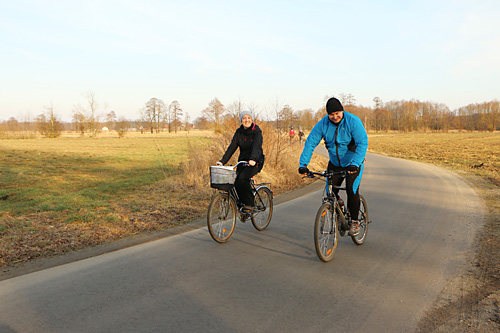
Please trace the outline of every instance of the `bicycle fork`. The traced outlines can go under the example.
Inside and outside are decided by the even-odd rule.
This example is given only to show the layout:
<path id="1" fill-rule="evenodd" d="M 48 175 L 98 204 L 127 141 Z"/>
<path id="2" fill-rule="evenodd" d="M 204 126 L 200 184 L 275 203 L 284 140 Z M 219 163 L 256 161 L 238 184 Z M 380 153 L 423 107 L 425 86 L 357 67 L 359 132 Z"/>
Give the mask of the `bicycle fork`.
<path id="1" fill-rule="evenodd" d="M 229 198 L 225 198 L 222 200 L 221 209 L 220 219 L 222 220 L 226 220 L 230 210 L 231 205 L 230 204 L 230 198 L 228 197 Z"/>

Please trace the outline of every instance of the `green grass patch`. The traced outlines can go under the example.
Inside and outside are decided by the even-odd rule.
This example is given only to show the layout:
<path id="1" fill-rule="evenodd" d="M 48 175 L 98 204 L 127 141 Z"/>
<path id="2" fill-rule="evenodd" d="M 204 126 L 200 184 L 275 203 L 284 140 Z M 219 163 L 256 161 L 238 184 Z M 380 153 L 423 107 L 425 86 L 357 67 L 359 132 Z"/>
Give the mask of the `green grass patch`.
<path id="1" fill-rule="evenodd" d="M 78 211 L 95 209 L 99 207 L 109 207 L 122 198 L 144 186 L 150 185 L 162 179 L 179 174 L 179 164 L 186 158 L 188 141 L 195 145 L 210 140 L 202 135 L 179 136 L 160 135 L 156 137 L 146 136 L 138 136 L 122 138 L 90 138 L 70 137 L 55 139 L 0 140 L 0 212 L 14 216 L 40 212 L 65 212 L 76 215 L 65 220 L 89 221 L 97 217 L 86 214 L 78 217 Z"/>

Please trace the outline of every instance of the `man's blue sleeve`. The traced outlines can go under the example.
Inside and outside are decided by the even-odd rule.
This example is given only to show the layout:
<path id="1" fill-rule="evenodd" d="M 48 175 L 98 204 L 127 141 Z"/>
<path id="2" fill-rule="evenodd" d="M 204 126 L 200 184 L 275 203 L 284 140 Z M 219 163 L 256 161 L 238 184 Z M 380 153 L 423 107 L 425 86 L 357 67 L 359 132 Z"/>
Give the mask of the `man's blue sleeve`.
<path id="1" fill-rule="evenodd" d="M 368 145 L 368 138 L 367 133 L 360 119 L 358 118 L 355 125 L 352 135 L 355 143 L 357 147 L 356 146 L 356 151 L 353 158 L 351 162 L 352 165 L 361 166 L 361 165 L 365 159 L 367 151 Z"/>
<path id="2" fill-rule="evenodd" d="M 315 149 L 320 142 L 323 137 L 322 132 L 322 121 L 319 121 L 313 128 L 306 140 L 303 151 L 300 157 L 299 163 L 299 167 L 307 166 L 312 158 L 312 155 Z"/>

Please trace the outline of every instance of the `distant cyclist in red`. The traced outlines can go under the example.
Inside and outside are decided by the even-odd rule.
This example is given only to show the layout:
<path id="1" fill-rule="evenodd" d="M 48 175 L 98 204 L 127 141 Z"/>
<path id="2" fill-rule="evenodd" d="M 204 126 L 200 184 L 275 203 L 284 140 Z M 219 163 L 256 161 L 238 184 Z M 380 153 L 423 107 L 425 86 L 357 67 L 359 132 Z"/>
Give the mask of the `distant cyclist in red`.
<path id="1" fill-rule="evenodd" d="M 292 127 L 289 132 L 290 145 L 292 143 L 295 135 L 295 131 L 293 129 Z"/>

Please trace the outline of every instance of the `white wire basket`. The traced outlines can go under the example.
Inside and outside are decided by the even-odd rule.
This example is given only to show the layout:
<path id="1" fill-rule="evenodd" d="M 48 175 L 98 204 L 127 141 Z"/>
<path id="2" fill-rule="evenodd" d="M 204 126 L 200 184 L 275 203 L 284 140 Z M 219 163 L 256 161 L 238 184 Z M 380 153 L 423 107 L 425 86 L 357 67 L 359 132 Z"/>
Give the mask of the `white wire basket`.
<path id="1" fill-rule="evenodd" d="M 230 190 L 234 185 L 236 177 L 236 171 L 234 171 L 233 167 L 215 166 L 210 166 L 210 175 L 211 187 L 214 188 L 224 190 Z"/>

